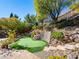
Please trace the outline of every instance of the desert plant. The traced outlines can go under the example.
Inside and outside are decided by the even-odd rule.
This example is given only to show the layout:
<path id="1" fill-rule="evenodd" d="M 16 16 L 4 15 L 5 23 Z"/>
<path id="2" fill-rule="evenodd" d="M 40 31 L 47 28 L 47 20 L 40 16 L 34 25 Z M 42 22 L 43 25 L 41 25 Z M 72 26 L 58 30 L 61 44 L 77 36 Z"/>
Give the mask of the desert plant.
<path id="1" fill-rule="evenodd" d="M 15 40 L 16 34 L 15 30 L 11 31 L 13 30 L 9 30 L 8 33 L 8 40 L 12 41 L 13 43 Z"/>
<path id="2" fill-rule="evenodd" d="M 41 35 L 42 31 L 38 29 L 34 30 L 31 32 L 31 37 L 35 39 L 40 39 L 41 37 Z"/>
<path id="3" fill-rule="evenodd" d="M 62 32 L 52 32 L 52 37 L 56 39 L 63 39 L 64 35 Z"/>
<path id="4" fill-rule="evenodd" d="M 24 33 L 25 31 L 26 28 L 27 30 L 27 26 L 25 22 L 19 20 L 18 22 L 17 20 L 17 24 L 16 27 L 17 25 L 16 31 L 19 33 Z"/>
<path id="5" fill-rule="evenodd" d="M 24 22 L 28 24 L 29 26 L 27 27 L 31 28 L 31 30 L 37 29 L 38 25 L 38 20 L 37 22 L 36 16 L 28 14 L 25 16 L 25 18 Z"/>
<path id="6" fill-rule="evenodd" d="M 38 29 L 38 26 L 34 25 L 33 27 L 32 25 L 32 30 L 34 30 Z"/>
<path id="7" fill-rule="evenodd" d="M 28 30 L 30 28 L 28 24 L 23 21 L 22 21 L 19 19 L 12 17 L 10 18 L 5 18 L 1 20 L 0 19 L 0 24 L 2 27 L 3 28 L 9 30 L 16 30 L 16 32 L 20 33 L 20 34 L 25 32 L 27 28 Z"/>
<path id="8" fill-rule="evenodd" d="M 2 48 L 8 48 L 8 45 L 14 42 L 15 42 L 15 38 L 16 34 L 14 30 L 12 31 L 13 30 L 9 30 L 8 33 L 8 38 L 7 39 L 0 42 Z"/>
<path id="9" fill-rule="evenodd" d="M 14 18 L 4 18 L 0 20 L 0 25 L 2 25 L 2 28 L 11 30 L 15 30 L 16 29 L 18 24 L 17 23 L 18 20 L 17 19 L 13 17 Z"/>

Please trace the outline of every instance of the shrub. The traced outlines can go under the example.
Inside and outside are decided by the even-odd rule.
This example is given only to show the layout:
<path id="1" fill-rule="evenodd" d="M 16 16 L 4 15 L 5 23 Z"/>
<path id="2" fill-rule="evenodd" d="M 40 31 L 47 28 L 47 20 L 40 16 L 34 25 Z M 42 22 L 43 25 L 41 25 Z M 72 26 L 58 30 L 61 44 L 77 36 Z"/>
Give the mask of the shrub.
<path id="1" fill-rule="evenodd" d="M 64 36 L 62 32 L 52 32 L 52 37 L 56 39 L 62 39 Z"/>
<path id="2" fill-rule="evenodd" d="M 36 37 L 34 36 L 39 36 L 37 37 L 41 38 L 41 35 L 42 31 L 38 29 L 34 30 L 31 32 L 31 37 L 34 38 Z"/>
<path id="3" fill-rule="evenodd" d="M 5 40 L 0 41 L 1 47 L 4 48 L 8 48 L 8 45 L 14 42 L 15 42 L 15 38 L 16 34 L 15 31 L 10 31 L 12 30 L 8 31 L 7 35 L 8 33 L 8 38 Z"/>
<path id="4" fill-rule="evenodd" d="M 2 28 L 11 30 L 15 30 L 16 29 L 18 24 L 17 21 L 20 21 L 18 19 L 14 18 L 4 18 L 0 20 L 0 25 L 2 25 Z"/>
<path id="5" fill-rule="evenodd" d="M 8 34 L 8 40 L 12 42 L 16 41 L 15 40 L 16 34 L 15 30 L 11 31 L 13 30 L 9 30 L 7 34 Z"/>
<path id="6" fill-rule="evenodd" d="M 34 30 L 38 29 L 38 26 L 34 25 L 33 27 L 32 25 L 32 30 Z"/>
<path id="7" fill-rule="evenodd" d="M 25 29 L 27 29 L 26 23 L 21 21 L 17 21 L 17 28 L 16 29 L 18 33 L 24 33 L 25 31 Z"/>

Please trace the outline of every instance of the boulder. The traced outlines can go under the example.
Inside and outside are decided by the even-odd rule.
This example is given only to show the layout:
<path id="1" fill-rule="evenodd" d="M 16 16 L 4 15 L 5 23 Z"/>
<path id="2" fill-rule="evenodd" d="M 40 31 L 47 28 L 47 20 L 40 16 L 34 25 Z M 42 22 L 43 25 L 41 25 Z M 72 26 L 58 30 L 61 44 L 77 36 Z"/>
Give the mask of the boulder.
<path id="1" fill-rule="evenodd" d="M 75 44 L 75 47 L 78 48 L 79 48 L 79 43 Z"/>
<path id="2" fill-rule="evenodd" d="M 57 48 L 59 50 L 67 50 L 63 47 L 65 46 L 58 45 Z"/>
<path id="3" fill-rule="evenodd" d="M 49 46 L 49 50 L 57 50 L 57 48 L 53 46 Z"/>
<path id="4" fill-rule="evenodd" d="M 51 32 L 49 31 L 45 31 L 43 34 L 42 39 L 49 43 L 51 38 Z"/>
<path id="5" fill-rule="evenodd" d="M 75 45 L 65 44 L 64 48 L 66 49 L 73 50 L 75 49 Z"/>
<path id="6" fill-rule="evenodd" d="M 47 51 L 47 52 L 51 50 L 47 47 L 45 47 L 43 51 Z"/>
<path id="7" fill-rule="evenodd" d="M 53 46 L 57 46 L 58 40 L 56 39 L 51 39 L 50 44 L 48 45 Z"/>
<path id="8" fill-rule="evenodd" d="M 4 55 L 1 56 L 0 54 L 0 59 L 40 59 L 40 58 L 33 54 L 27 51 L 23 50 L 18 50 L 20 51 L 13 51 L 8 54 L 6 53 L 5 57 Z"/>
<path id="9" fill-rule="evenodd" d="M 79 33 L 73 33 L 75 34 L 71 34 L 70 39 L 74 41 L 75 42 L 79 42 Z"/>

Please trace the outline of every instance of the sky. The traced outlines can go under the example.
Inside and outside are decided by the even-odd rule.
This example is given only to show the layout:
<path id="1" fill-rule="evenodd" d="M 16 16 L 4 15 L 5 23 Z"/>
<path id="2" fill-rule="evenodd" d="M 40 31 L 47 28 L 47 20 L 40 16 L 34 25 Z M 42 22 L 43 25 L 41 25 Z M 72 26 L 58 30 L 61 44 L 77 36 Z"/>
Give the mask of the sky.
<path id="1" fill-rule="evenodd" d="M 35 16 L 36 12 L 35 14 L 34 2 L 33 1 L 35 0 L 0 0 L 0 18 L 5 17 L 9 17 L 10 16 L 10 12 L 11 13 L 17 14 L 21 19 L 24 19 L 25 15 L 29 14 L 27 13 L 34 14 Z M 61 14 L 62 14 L 66 13 L 68 9 L 64 9 Z"/>
<path id="2" fill-rule="evenodd" d="M 25 16 L 26 15 L 29 13 L 31 14 L 35 14 L 34 4 L 33 0 L 0 0 L 0 18 L 5 17 L 9 17 L 9 16 L 11 12 L 18 15 L 19 17 L 23 19 Z"/>

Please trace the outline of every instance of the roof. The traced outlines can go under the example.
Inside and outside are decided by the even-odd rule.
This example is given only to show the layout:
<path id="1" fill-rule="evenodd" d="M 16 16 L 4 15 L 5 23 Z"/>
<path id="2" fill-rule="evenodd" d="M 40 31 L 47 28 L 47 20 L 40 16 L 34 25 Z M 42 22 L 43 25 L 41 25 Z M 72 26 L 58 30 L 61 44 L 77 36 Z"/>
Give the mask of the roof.
<path id="1" fill-rule="evenodd" d="M 79 6 L 78 6 L 73 9 L 64 14 L 58 17 L 60 18 L 57 19 L 61 20 L 62 19 L 74 17 L 79 15 L 79 14 L 76 10 L 78 7 L 79 9 Z"/>

